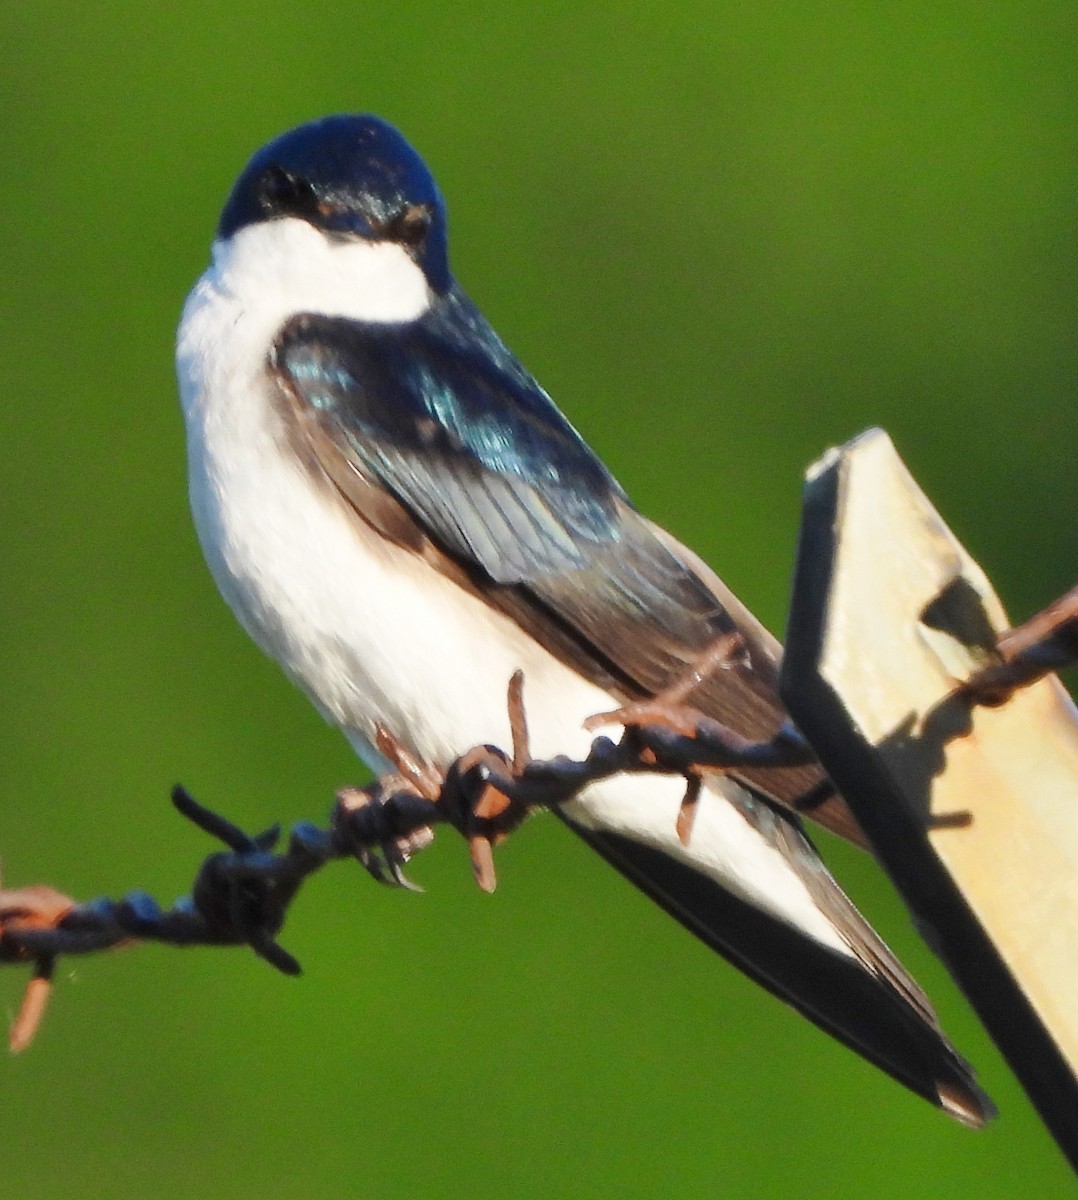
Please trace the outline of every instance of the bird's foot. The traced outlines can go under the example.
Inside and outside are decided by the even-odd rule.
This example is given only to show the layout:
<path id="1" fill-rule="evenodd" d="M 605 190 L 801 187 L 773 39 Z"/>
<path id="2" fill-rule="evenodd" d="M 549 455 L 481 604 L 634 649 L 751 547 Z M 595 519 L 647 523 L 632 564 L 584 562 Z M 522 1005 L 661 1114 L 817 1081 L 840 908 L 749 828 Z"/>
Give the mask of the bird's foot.
<path id="1" fill-rule="evenodd" d="M 424 890 L 404 875 L 403 868 L 414 855 L 431 844 L 435 834 L 430 823 L 421 823 L 426 816 L 432 821 L 438 820 L 433 801 L 415 787 L 412 777 L 403 774 L 386 777 L 366 788 L 345 788 L 338 791 L 331 819 L 332 837 L 339 846 L 345 847 L 375 880 L 384 885 L 419 892 Z"/>

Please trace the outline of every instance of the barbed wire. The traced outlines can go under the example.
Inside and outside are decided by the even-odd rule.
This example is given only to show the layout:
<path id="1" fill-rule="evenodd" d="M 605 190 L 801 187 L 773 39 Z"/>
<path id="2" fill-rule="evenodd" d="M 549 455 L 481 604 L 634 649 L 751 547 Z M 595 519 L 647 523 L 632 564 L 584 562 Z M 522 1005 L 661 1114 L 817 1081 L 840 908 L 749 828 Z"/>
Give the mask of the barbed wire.
<path id="1" fill-rule="evenodd" d="M 590 718 L 586 726 L 621 725 L 621 737 L 596 736 L 583 760 L 531 758 L 521 672 L 511 679 L 507 699 L 512 741 L 511 754 L 493 746 L 474 747 L 441 772 L 418 760 L 384 727 L 377 730 L 377 747 L 397 770 L 367 786 L 338 791 L 325 829 L 305 821 L 292 826 L 285 848 L 278 853 L 279 825 L 251 835 L 177 786 L 171 798 L 179 813 L 226 847 L 203 859 L 189 894 L 165 910 L 144 890 L 80 903 L 45 885 L 0 891 L 0 965 L 30 965 L 31 978 L 9 1034 L 9 1048 L 16 1053 L 30 1044 L 43 1018 L 57 961 L 64 956 L 89 954 L 139 940 L 179 946 L 246 946 L 284 975 L 300 974 L 300 964 L 277 940 L 304 880 L 333 860 L 353 859 L 382 884 L 420 891 L 403 872 L 410 859 L 433 840 L 436 825 L 451 825 L 467 839 L 475 881 L 486 892 L 497 886 L 492 851 L 534 808 L 557 808 L 594 783 L 623 772 L 680 775 L 687 785 L 677 819 L 677 834 L 687 845 L 704 773 L 731 768 L 791 767 L 815 761 L 811 748 L 789 722 L 764 741 L 746 738 L 688 705 L 690 691 L 712 672 L 728 668 L 740 655 L 741 641 L 733 634 L 719 641 L 670 689 L 651 700 Z M 1078 586 L 1033 619 L 1000 637 L 996 660 L 955 691 L 971 705 L 997 705 L 1050 672 L 1078 662 Z"/>

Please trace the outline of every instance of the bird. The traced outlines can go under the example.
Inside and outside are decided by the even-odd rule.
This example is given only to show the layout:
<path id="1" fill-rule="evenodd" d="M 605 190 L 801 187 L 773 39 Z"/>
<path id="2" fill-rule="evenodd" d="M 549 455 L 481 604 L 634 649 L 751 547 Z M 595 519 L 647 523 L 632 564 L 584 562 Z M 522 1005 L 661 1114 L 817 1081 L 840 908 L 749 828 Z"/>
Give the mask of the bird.
<path id="1" fill-rule="evenodd" d="M 376 773 L 390 769 L 379 729 L 424 762 L 442 770 L 475 745 L 509 745 L 508 680 L 523 671 L 532 753 L 539 757 L 586 754 L 588 717 L 663 694 L 720 638 L 734 636 L 743 650 L 693 690 L 692 705 L 741 734 L 766 741 L 788 720 L 777 691 L 782 648 L 700 558 L 644 515 L 472 302 L 449 269 L 445 202 L 424 160 L 394 127 L 374 115 L 339 114 L 300 124 L 254 152 L 223 204 L 208 266 L 186 300 L 177 335 L 177 370 L 186 430 L 190 503 L 203 554 L 226 602 L 253 640 L 279 664 Z M 824 1030 L 958 1121 L 979 1128 L 995 1107 L 942 1029 L 928 998 L 836 883 L 810 840 L 798 812 L 815 796 L 811 817 L 850 840 L 865 844 L 852 813 L 816 765 L 767 770 L 739 769 L 706 777 L 688 840 L 675 829 L 685 784 L 669 775 L 618 775 L 589 787 L 558 810 L 568 827 L 707 945 Z"/>

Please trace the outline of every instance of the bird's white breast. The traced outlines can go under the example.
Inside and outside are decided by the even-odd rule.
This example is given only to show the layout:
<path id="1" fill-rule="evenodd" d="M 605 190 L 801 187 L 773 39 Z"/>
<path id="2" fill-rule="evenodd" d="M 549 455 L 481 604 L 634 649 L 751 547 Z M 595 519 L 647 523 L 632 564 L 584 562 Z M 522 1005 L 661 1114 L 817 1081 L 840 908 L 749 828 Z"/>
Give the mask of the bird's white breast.
<path id="1" fill-rule="evenodd" d="M 590 741 L 581 722 L 616 702 L 522 634 L 517 626 L 411 553 L 388 543 L 354 516 L 330 490 L 318 487 L 291 450 L 270 393 L 266 354 L 281 325 L 299 311 L 374 321 L 405 321 L 421 316 L 430 302 L 425 276 L 401 248 L 390 244 L 332 243 L 302 221 L 284 220 L 246 228 L 215 250 L 214 261 L 189 297 L 180 326 L 177 359 L 188 438 L 191 502 L 201 543 L 220 590 L 252 637 L 283 666 L 376 769 L 381 766 L 369 745 L 375 722 L 382 721 L 431 763 L 444 764 L 476 743 L 510 744 L 505 690 L 515 669 L 524 670 L 526 707 L 535 755 L 584 754 Z M 573 805 L 574 819 L 648 843 L 714 876 L 731 890 L 839 951 L 849 951 L 785 861 L 720 794 L 706 793 L 698 812 L 691 848 L 680 846 L 674 827 L 683 786 L 675 779 L 636 776 L 593 787 Z"/>

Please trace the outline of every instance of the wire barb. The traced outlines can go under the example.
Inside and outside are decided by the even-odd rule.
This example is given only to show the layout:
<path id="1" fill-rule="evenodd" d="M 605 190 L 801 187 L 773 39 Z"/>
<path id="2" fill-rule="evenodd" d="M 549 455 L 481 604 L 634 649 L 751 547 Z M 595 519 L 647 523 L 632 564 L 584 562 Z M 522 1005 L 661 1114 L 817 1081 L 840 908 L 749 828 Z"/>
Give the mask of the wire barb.
<path id="1" fill-rule="evenodd" d="M 977 704 L 993 707 L 1003 704 L 1016 692 L 1058 671 L 1078 664 L 1078 586 L 1076 586 L 1028 621 L 1000 635 L 996 646 L 997 660 L 981 669 L 959 689 L 960 694 Z"/>

